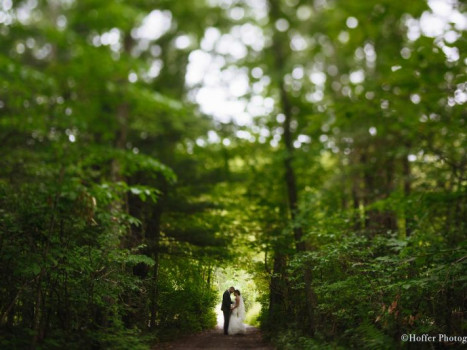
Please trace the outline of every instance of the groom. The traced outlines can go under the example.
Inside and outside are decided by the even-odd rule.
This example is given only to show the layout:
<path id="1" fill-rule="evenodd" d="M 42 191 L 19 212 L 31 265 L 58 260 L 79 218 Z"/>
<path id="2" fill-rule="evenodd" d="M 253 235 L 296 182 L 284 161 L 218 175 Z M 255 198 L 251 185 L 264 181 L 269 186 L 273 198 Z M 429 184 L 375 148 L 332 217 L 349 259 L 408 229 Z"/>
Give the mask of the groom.
<path id="1" fill-rule="evenodd" d="M 224 317 L 224 334 L 226 335 L 228 334 L 228 330 L 230 317 L 231 309 L 231 305 L 233 302 L 231 301 L 230 294 L 234 292 L 235 288 L 234 287 L 230 287 L 229 289 L 224 292 L 222 302 L 221 310 L 223 311 Z"/>

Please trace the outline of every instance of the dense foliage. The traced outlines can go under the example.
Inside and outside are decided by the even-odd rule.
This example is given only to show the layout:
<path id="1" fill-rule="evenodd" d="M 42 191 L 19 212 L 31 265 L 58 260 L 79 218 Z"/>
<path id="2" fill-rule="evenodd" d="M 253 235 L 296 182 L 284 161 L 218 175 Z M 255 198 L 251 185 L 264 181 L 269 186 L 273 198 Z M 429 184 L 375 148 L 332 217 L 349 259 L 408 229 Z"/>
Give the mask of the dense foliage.
<path id="1" fill-rule="evenodd" d="M 0 347 L 43 349 L 137 349 L 182 334 L 214 327 L 219 288 L 234 284 L 243 289 L 247 308 L 256 310 L 256 299 L 263 305 L 259 319 L 250 311 L 249 321 L 259 322 L 265 333 L 282 349 L 349 348 L 387 349 L 411 347 L 399 339 L 403 333 L 465 335 L 467 199 L 466 43 L 465 4 L 460 1 L 231 0 L 177 1 L 40 0 L 6 1 L 0 2 L 0 311 Z M 213 110 L 224 84 L 235 99 Z"/>
<path id="2" fill-rule="evenodd" d="M 269 23 L 262 27 L 271 40 L 270 49 L 249 57 L 251 64 L 260 67 L 271 79 L 262 96 L 274 98 L 273 118 L 258 116 L 258 123 L 268 128 L 273 144 L 275 135 L 280 135 L 281 144 L 271 153 L 270 145 L 257 145 L 258 156 L 264 161 L 257 165 L 248 196 L 255 204 L 250 216 L 261 228 L 258 241 L 267 252 L 265 277 L 270 283 L 269 295 L 264 299 L 262 324 L 283 348 L 320 348 L 324 346 L 389 349 L 402 347 L 401 334 L 465 334 L 466 183 L 465 85 L 466 65 L 464 29 L 452 22 L 444 28 L 456 37 L 452 41 L 444 32 L 433 40 L 415 19 L 429 15 L 430 8 L 423 2 L 315 2 L 313 6 L 305 2 L 283 2 L 270 0 L 268 9 Z M 466 8 L 457 2 L 452 5 L 462 13 Z"/>
<path id="3" fill-rule="evenodd" d="M 227 255 L 225 238 L 216 236 L 224 221 L 218 218 L 212 190 L 219 177 L 216 173 L 217 163 L 206 167 L 202 156 L 189 156 L 182 143 L 204 136 L 210 126 L 209 121 L 183 100 L 183 66 L 188 52 L 176 50 L 170 40 L 153 50 L 131 34 L 153 7 L 145 2 L 124 3 L 105 1 L 56 2 L 2 2 L 1 53 L 1 132 L 2 153 L 0 176 L 0 265 L 2 280 L 0 284 L 1 348 L 137 348 L 150 341 L 163 338 L 175 332 L 190 332 L 212 327 L 215 323 L 214 306 L 216 293 L 212 288 L 213 259 Z M 181 77 L 171 76 L 170 85 L 145 74 L 138 83 L 132 78 L 149 67 L 156 51 L 163 51 L 165 69 L 170 70 L 175 66 Z M 182 9 L 173 8 L 160 10 L 177 12 Z"/>

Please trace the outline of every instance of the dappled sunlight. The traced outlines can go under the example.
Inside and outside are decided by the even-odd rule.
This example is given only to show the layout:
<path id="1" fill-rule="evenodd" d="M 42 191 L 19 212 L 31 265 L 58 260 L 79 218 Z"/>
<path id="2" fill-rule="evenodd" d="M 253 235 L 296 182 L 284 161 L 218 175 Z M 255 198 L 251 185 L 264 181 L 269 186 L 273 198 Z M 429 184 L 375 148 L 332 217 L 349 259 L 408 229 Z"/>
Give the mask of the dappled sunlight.
<path id="1" fill-rule="evenodd" d="M 441 348 L 465 342 L 464 332 L 467 208 L 466 67 L 467 4 L 460 0 L 374 1 L 366 0 L 201 0 L 197 1 L 61 0 L 0 1 L 0 211 L 0 347 L 7 349 L 231 349 L 271 349 L 262 337 L 282 349 L 417 348 L 417 334 L 445 336 L 426 345 Z M 231 335 L 223 336 L 222 293 L 231 286 L 241 292 L 239 308 L 233 311 Z"/>

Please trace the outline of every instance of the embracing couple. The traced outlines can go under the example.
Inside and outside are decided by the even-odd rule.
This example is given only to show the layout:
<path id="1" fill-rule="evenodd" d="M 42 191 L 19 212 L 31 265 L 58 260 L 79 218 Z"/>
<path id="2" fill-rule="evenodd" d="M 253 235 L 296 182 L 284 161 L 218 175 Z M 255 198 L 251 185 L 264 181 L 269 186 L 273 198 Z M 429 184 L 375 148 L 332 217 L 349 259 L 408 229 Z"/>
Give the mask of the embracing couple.
<path id="1" fill-rule="evenodd" d="M 243 299 L 239 290 L 235 290 L 234 286 L 230 288 L 224 292 L 223 297 L 221 310 L 223 311 L 224 317 L 224 335 L 243 334 L 246 332 L 246 328 L 242 321 L 245 319 L 245 308 L 244 304 Z M 234 293 L 235 299 L 235 303 L 231 299 L 231 294 Z"/>

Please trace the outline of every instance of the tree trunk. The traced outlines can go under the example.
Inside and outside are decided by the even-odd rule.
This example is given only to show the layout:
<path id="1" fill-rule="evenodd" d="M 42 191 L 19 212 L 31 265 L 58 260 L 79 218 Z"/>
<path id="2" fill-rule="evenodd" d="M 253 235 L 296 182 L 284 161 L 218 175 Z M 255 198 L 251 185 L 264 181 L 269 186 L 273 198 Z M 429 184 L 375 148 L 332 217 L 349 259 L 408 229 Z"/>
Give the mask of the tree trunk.
<path id="1" fill-rule="evenodd" d="M 269 321 L 268 323 L 270 327 L 279 327 L 281 322 L 278 322 L 278 320 L 286 321 L 283 316 L 285 311 L 284 292 L 283 274 L 284 274 L 286 266 L 286 262 L 285 255 L 279 252 L 277 252 L 274 257 L 273 262 L 273 272 L 271 276 L 269 298 L 269 310 L 268 315 Z"/>
<path id="2" fill-rule="evenodd" d="M 42 268 L 38 277 L 37 282 L 37 286 L 35 299 L 34 306 L 34 315 L 32 327 L 33 337 L 31 345 L 31 349 L 36 349 L 38 342 L 42 341 L 43 333 L 41 328 L 44 309 L 43 295 L 42 290 L 42 281 L 44 277 L 46 272 L 44 268 Z"/>
<path id="3" fill-rule="evenodd" d="M 159 247 L 160 233 L 160 221 L 162 212 L 159 207 L 153 214 L 148 226 L 148 231 L 146 232 L 146 236 L 151 256 L 155 262 L 152 273 L 152 277 L 150 283 L 150 313 L 149 328 L 151 329 L 155 328 L 156 324 L 157 315 L 158 287 L 158 283 L 160 259 Z"/>
<path id="4" fill-rule="evenodd" d="M 117 111 L 118 132 L 117 137 L 115 141 L 115 145 L 116 149 L 124 151 L 127 140 L 128 115 L 129 113 L 128 104 L 124 102 L 118 106 Z M 128 208 L 127 198 L 127 194 L 122 194 L 122 197 L 114 201 L 111 205 L 111 212 L 115 218 L 114 233 L 117 235 L 119 235 L 120 226 L 117 219 L 117 215 Z M 110 177 L 113 183 L 117 183 L 124 180 L 121 169 L 121 165 L 119 159 L 113 159 L 111 164 Z"/>
<path id="5" fill-rule="evenodd" d="M 116 114 L 117 128 L 117 136 L 115 142 L 115 149 L 123 151 L 125 150 L 128 138 L 129 112 L 129 105 L 125 98 L 125 91 L 123 87 L 122 95 L 122 102 L 117 107 Z M 112 203 L 111 207 L 111 211 L 114 216 L 124 211 L 129 213 L 128 196 L 125 192 L 122 197 Z M 113 183 L 117 183 L 124 180 L 122 174 L 120 161 L 117 159 L 113 159 L 111 165 L 111 170 L 110 177 Z M 134 41 L 129 33 L 126 33 L 124 37 L 124 51 L 129 54 Z M 118 236 L 120 227 L 118 220 L 115 220 L 114 233 Z"/>
<path id="6" fill-rule="evenodd" d="M 402 159 L 403 173 L 403 183 L 404 195 L 406 199 L 410 196 L 411 192 L 411 175 L 410 164 L 407 155 L 404 155 Z M 407 238 L 411 235 L 413 227 L 413 221 L 412 217 L 408 213 L 407 207 L 405 210 L 405 234 Z M 406 202 L 406 207 L 410 206 Z"/>
<path id="7" fill-rule="evenodd" d="M 278 31 L 274 29 L 273 40 L 274 69 L 278 74 L 277 83 L 280 95 L 281 108 L 284 115 L 283 130 L 283 140 L 286 154 L 284 160 L 285 180 L 287 189 L 288 201 L 291 222 L 294 222 L 293 227 L 294 239 L 297 252 L 306 252 L 306 246 L 303 240 L 303 228 L 295 223 L 298 212 L 298 194 L 295 175 L 293 165 L 294 150 L 293 146 L 292 121 L 292 107 L 286 89 L 283 70 L 285 65 L 285 57 L 283 47 L 283 42 L 288 42 L 287 36 L 281 37 Z M 306 266 L 304 273 L 306 304 L 306 310 L 309 323 L 306 327 L 309 334 L 313 335 L 315 330 L 314 319 L 314 303 L 316 298 L 312 289 L 312 274 L 311 267 Z M 269 0 L 269 10 L 270 22 L 274 23 L 281 17 L 279 4 L 279 0 Z"/>
<path id="8" fill-rule="evenodd" d="M 157 307 L 158 295 L 158 288 L 159 266 L 159 253 L 156 249 L 152 256 L 155 262 L 153 269 L 153 273 L 152 277 L 150 293 L 150 317 L 149 328 L 153 330 L 156 326 L 157 313 L 158 309 Z"/>

